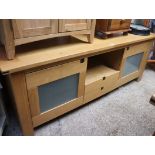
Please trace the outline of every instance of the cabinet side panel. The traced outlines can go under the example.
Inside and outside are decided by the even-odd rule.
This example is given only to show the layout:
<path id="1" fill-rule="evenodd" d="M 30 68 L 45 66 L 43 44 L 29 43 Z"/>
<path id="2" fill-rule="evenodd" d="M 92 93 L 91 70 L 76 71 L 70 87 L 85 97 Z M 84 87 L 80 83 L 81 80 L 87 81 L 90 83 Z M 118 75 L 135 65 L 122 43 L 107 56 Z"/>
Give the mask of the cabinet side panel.
<path id="1" fill-rule="evenodd" d="M 31 115 L 29 104 L 27 92 L 27 89 L 25 79 L 25 74 L 23 73 L 15 73 L 17 74 L 10 75 L 10 80 L 14 97 L 15 101 L 15 103 L 19 119 L 22 130 L 24 135 L 33 135 L 33 127 Z"/>

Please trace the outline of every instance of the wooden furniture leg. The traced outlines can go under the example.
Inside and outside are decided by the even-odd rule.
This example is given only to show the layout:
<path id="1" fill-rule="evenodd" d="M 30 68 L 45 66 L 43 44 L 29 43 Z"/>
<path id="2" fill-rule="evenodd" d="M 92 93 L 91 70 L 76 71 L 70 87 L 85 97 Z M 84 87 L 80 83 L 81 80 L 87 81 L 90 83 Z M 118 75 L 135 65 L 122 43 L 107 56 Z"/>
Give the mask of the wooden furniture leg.
<path id="1" fill-rule="evenodd" d="M 0 24 L 2 29 L 1 32 L 1 38 L 0 38 L 2 43 L 5 47 L 6 53 L 7 58 L 9 59 L 13 59 L 15 55 L 15 47 L 14 43 L 13 34 L 11 27 L 10 20 L 6 19 L 4 20 L 0 20 Z"/>
<path id="2" fill-rule="evenodd" d="M 91 33 L 87 35 L 88 41 L 90 43 L 92 43 L 94 38 L 95 33 L 94 35 L 95 31 L 96 20 L 92 20 L 91 29 Z"/>
<path id="3" fill-rule="evenodd" d="M 23 134 L 23 135 L 28 136 L 33 135 L 33 126 L 31 116 L 29 104 L 28 99 L 27 89 L 26 87 L 25 74 L 22 72 L 18 72 L 20 73 L 11 74 L 10 77 L 11 84 L 15 101 L 15 103 L 19 119 L 21 127 Z"/>
<path id="4" fill-rule="evenodd" d="M 139 77 L 138 77 L 137 81 L 140 81 L 142 77 L 143 73 L 144 72 L 147 61 L 147 59 L 149 52 L 145 52 L 143 57 L 142 60 L 141 64 L 140 69 Z"/>
<path id="5" fill-rule="evenodd" d="M 147 63 L 148 56 L 151 48 L 149 47 L 153 46 L 153 42 L 151 42 L 148 44 L 147 51 L 144 52 L 144 56 L 143 56 L 141 65 L 140 66 L 140 71 L 139 76 L 137 80 L 138 81 L 140 81 L 142 77 L 143 73 L 145 69 L 145 67 Z"/>

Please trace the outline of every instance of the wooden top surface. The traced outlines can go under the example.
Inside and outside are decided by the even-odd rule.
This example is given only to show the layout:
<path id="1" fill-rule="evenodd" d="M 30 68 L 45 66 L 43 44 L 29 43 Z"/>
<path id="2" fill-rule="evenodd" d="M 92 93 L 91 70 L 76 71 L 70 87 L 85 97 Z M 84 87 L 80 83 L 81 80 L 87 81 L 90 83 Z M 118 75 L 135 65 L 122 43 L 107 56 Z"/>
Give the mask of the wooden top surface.
<path id="1" fill-rule="evenodd" d="M 119 48 L 132 44 L 134 44 L 155 39 L 155 34 L 152 34 L 148 36 L 141 36 L 129 34 L 126 36 L 122 36 L 106 39 L 100 39 L 94 38 L 94 42 L 91 44 L 84 41 L 86 41 L 86 37 L 82 36 L 78 36 L 78 38 L 82 39 L 83 41 L 80 40 L 76 38 L 71 37 L 57 38 L 50 39 L 23 45 L 19 46 L 17 46 L 16 51 L 16 56 L 14 60 L 7 60 L 4 54 L 4 50 L 1 46 L 0 51 L 0 70 L 3 74 L 8 72 L 12 73 L 28 69 L 39 66 L 66 60 L 75 58 L 91 56 L 99 53 L 104 52 L 118 48 Z"/>

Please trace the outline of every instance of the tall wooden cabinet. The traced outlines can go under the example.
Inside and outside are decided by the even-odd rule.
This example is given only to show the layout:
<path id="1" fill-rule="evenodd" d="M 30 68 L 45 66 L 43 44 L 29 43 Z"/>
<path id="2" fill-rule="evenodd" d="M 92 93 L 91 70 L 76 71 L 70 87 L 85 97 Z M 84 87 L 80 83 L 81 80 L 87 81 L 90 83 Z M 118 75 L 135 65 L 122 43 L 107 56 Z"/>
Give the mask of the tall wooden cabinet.
<path id="1" fill-rule="evenodd" d="M 13 59 L 15 55 L 15 46 L 32 42 L 45 39 L 69 35 L 82 34 L 86 34 L 88 39 L 88 42 L 92 43 L 93 42 L 95 26 L 96 20 L 86 19 L 35 19 L 14 19 L 10 20 L 4 19 L 6 20 L 0 20 L 0 38 L 1 42 L 5 45 L 6 55 L 8 59 Z"/>

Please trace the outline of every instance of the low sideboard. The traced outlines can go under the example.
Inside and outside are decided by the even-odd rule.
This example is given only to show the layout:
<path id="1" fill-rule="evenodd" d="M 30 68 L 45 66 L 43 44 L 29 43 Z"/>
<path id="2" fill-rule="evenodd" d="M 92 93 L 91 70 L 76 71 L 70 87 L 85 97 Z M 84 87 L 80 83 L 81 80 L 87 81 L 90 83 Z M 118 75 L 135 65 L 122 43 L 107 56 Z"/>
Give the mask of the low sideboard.
<path id="1" fill-rule="evenodd" d="M 8 61 L 2 52 L 0 52 L 0 70 L 10 87 L 12 95 L 14 99 L 14 104 L 17 111 L 23 135 L 34 135 L 34 128 L 42 124 L 58 117 L 78 107 L 82 106 L 99 97 L 113 90 L 134 79 L 140 80 L 144 71 L 148 54 L 155 36 L 154 34 L 147 36 L 138 36 L 130 34 L 127 36 L 121 36 L 105 40 L 94 38 L 94 42 L 91 44 L 86 43 L 85 37 L 83 35 L 71 37 L 57 38 L 34 43 L 26 46 L 23 45 L 17 48 L 16 56 L 14 60 Z M 0 51 L 3 51 L 3 47 L 1 47 Z"/>

